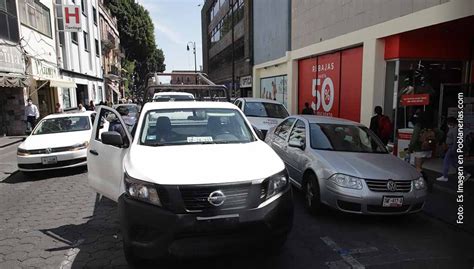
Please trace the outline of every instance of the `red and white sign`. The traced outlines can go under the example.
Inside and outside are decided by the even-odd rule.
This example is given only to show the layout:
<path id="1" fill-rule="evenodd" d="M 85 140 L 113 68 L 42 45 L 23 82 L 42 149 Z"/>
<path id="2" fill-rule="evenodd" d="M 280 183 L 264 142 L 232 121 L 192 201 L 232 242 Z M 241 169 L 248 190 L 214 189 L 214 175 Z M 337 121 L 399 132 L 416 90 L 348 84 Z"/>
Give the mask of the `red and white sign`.
<path id="1" fill-rule="evenodd" d="M 316 79 L 313 79 L 312 84 L 312 96 L 315 97 L 315 102 L 312 103 L 312 107 L 317 115 L 325 116 L 338 117 L 339 115 L 340 68 L 340 52 L 318 56 L 317 65 L 312 67 L 317 73 Z"/>
<path id="2" fill-rule="evenodd" d="M 81 7 L 78 5 L 63 5 L 62 7 L 63 15 L 64 31 L 77 32 L 81 31 Z"/>
<path id="3" fill-rule="evenodd" d="M 401 105 L 404 106 L 420 106 L 429 105 L 429 94 L 407 94 L 401 96 Z"/>

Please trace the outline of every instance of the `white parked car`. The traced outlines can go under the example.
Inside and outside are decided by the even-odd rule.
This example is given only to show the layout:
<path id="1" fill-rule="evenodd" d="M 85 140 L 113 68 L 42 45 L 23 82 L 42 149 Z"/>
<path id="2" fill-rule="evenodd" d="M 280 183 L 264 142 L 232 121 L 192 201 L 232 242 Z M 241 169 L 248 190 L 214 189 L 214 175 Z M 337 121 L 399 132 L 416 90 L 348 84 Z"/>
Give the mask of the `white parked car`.
<path id="1" fill-rule="evenodd" d="M 19 146 L 17 150 L 17 160 L 19 170 L 27 172 L 48 170 L 73 167 L 86 165 L 87 148 L 92 131 L 93 119 L 96 113 L 91 110 L 86 112 L 67 114 L 58 114 L 48 115 L 39 122 L 28 137 Z"/>
<path id="2" fill-rule="evenodd" d="M 128 132 L 125 136 L 113 131 L 107 131 L 105 126 L 110 113 L 119 118 L 124 130 L 124 124 L 117 112 L 109 107 L 102 107 L 91 138 L 88 156 L 88 175 L 90 185 L 98 192 L 118 203 L 125 255 L 129 263 L 138 263 L 142 260 L 177 255 L 189 255 L 219 251 L 234 251 L 254 245 L 263 244 L 268 248 L 281 245 L 292 227 L 293 210 L 292 197 L 288 176 L 283 162 L 271 148 L 258 138 L 241 111 L 229 102 L 151 102 L 144 105 L 138 123 L 137 134 L 132 138 Z M 236 170 L 236 163 L 241 168 Z"/>
<path id="3" fill-rule="evenodd" d="M 276 101 L 260 98 L 239 98 L 234 101 L 234 104 L 242 110 L 253 126 L 259 129 L 265 137 L 268 130 L 274 127 L 283 121 L 283 119 L 289 116 L 288 112 L 284 105 Z"/>
<path id="4" fill-rule="evenodd" d="M 190 93 L 184 92 L 160 92 L 154 94 L 153 99 L 154 102 L 158 102 L 177 101 L 194 101 L 195 99 L 194 95 Z"/>

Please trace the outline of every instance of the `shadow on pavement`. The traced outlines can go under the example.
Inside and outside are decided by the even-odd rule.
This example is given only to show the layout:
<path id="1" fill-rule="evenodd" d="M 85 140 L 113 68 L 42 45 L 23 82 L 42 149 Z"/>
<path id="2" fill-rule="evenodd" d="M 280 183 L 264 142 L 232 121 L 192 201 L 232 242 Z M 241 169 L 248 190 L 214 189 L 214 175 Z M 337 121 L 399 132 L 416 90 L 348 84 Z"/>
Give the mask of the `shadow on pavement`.
<path id="1" fill-rule="evenodd" d="M 61 177 L 66 177 L 75 175 L 83 173 L 87 171 L 87 166 L 78 167 L 63 169 L 45 171 L 31 172 L 27 172 L 17 171 L 10 174 L 7 178 L 0 182 L 4 184 L 14 184 L 27 182 L 34 181 L 38 181 L 52 178 Z"/>
<path id="2" fill-rule="evenodd" d="M 87 217 L 87 222 L 78 225 L 70 224 L 50 229 L 41 230 L 41 232 L 50 237 L 65 244 L 66 246 L 52 249 L 47 249 L 46 251 L 68 251 L 60 268 L 133 268 L 128 266 L 123 253 L 122 240 L 118 218 L 118 212 L 116 203 L 104 197 L 100 198 L 97 194 L 93 216 Z M 184 259 L 185 260 L 175 258 L 165 261 L 150 261 L 139 268 L 204 268 L 208 269 L 213 268 L 249 268 L 257 266 L 260 268 L 278 268 L 277 259 L 272 255 L 262 255 L 262 252 L 257 252 L 252 255 L 243 249 L 242 253 L 232 253 L 232 255 L 225 255 L 202 258 Z"/>

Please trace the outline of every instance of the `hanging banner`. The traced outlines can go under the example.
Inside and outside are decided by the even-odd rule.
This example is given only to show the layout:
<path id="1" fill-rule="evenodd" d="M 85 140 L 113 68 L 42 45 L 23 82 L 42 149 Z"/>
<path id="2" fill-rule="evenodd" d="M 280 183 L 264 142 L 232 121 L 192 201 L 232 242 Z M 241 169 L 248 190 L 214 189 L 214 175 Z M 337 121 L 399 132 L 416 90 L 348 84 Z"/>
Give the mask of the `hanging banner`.
<path id="1" fill-rule="evenodd" d="M 81 7 L 78 5 L 63 5 L 62 8 L 63 15 L 64 31 L 75 32 L 80 32 L 82 28 L 81 27 Z"/>
<path id="2" fill-rule="evenodd" d="M 340 80 L 340 52 L 329 54 L 318 57 L 317 64 L 317 75 L 312 84 L 312 88 L 316 90 L 316 100 L 314 109 L 317 115 L 335 117 L 339 117 L 339 102 Z"/>
<path id="3" fill-rule="evenodd" d="M 401 96 L 401 105 L 404 106 L 420 106 L 429 105 L 429 94 L 407 94 Z"/>

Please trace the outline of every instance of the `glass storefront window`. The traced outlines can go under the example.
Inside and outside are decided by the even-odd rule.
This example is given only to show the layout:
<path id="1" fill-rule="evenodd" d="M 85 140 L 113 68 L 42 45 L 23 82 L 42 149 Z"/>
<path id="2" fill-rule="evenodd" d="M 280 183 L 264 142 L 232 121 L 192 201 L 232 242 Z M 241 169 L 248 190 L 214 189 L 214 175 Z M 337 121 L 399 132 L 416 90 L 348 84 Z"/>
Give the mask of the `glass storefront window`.
<path id="1" fill-rule="evenodd" d="M 69 88 L 63 88 L 62 99 L 63 97 L 63 109 L 66 109 L 71 108 L 70 90 Z"/>

